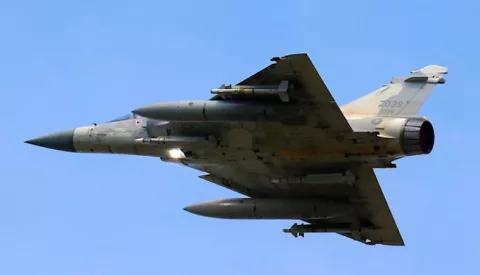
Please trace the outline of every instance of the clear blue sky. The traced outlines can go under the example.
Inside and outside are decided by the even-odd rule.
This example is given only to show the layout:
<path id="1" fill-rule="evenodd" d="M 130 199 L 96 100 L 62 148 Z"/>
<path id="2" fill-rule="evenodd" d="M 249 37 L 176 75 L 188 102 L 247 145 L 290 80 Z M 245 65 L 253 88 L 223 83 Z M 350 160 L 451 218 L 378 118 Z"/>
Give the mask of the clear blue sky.
<path id="1" fill-rule="evenodd" d="M 237 1 L 75 1 L 19 1 L 0 1 L 0 83 L 2 126 L 0 138 L 0 274 L 117 274 L 295 274 L 299 272 L 314 274 L 479 274 L 480 239 L 478 159 L 480 134 L 478 118 L 479 103 L 480 25 L 478 1 Z M 400 160 L 397 169 L 376 171 L 384 191 L 406 243 L 405 247 L 366 246 L 336 235 L 308 235 L 302 240 L 280 232 L 293 221 L 234 221 L 203 218 L 183 211 L 183 206 L 209 199 L 236 197 L 234 193 L 197 178 L 198 172 L 145 157 L 77 154 L 53 151 L 23 144 L 24 140 L 55 131 L 109 120 L 142 105 L 159 101 L 209 98 L 209 90 L 223 83 L 235 83 L 268 64 L 270 57 L 299 52 L 308 53 L 338 102 L 342 104 L 375 89 L 395 75 L 400 76 L 429 64 L 449 66 L 448 83 L 436 89 L 420 112 L 432 120 L 437 133 L 436 147 L 431 155 Z"/>

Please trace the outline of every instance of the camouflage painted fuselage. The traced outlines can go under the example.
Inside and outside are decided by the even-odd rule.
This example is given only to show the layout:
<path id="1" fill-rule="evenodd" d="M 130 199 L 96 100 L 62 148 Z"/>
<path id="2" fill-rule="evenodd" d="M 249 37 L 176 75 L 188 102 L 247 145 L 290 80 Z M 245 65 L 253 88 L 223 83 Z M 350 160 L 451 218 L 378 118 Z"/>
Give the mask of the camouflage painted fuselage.
<path id="1" fill-rule="evenodd" d="M 26 142 L 58 150 L 88 153 L 101 153 L 151 156 L 206 172 L 201 178 L 240 193 L 251 198 L 220 200 L 200 203 L 186 207 L 187 211 L 201 215 L 220 218 L 257 219 L 301 219 L 308 222 L 284 230 L 298 236 L 310 232 L 335 232 L 367 244 L 404 245 L 403 241 L 373 172 L 372 168 L 395 168 L 393 161 L 402 157 L 430 153 L 434 144 L 434 130 L 427 118 L 414 116 L 436 84 L 444 84 L 447 68 L 434 65 L 412 72 L 406 78 L 393 78 L 390 83 L 371 93 L 340 108 L 335 102 L 307 55 L 299 54 L 272 59 L 276 62 L 234 86 L 223 85 L 218 89 L 211 90 L 216 96 L 205 101 L 158 103 L 136 109 L 127 117 L 106 123 L 82 127 L 49 135 Z"/>

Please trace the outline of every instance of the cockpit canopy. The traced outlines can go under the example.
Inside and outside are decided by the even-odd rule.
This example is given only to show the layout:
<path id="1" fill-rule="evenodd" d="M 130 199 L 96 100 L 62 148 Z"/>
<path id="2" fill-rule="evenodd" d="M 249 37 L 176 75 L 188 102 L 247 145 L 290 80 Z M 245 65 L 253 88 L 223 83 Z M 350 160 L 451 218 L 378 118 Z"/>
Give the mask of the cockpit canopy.
<path id="1" fill-rule="evenodd" d="M 115 119 L 108 121 L 109 122 L 124 121 L 124 120 L 135 119 L 141 118 L 142 117 L 138 115 L 133 113 L 129 113 L 129 114 L 124 115 Z"/>

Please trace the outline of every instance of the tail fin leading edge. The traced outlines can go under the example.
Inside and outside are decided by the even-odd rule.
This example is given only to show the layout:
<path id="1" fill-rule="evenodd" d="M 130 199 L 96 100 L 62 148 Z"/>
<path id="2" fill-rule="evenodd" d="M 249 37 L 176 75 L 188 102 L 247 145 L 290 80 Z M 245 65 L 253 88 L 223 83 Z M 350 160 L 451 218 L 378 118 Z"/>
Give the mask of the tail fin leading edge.
<path id="1" fill-rule="evenodd" d="M 393 77 L 390 84 L 384 85 L 380 88 L 370 93 L 341 107 L 342 112 L 347 116 L 373 116 L 396 117 L 409 117 L 414 116 L 423 104 L 431 92 L 437 84 L 443 84 L 446 82 L 444 75 L 448 73 L 448 68 L 437 65 L 430 65 L 412 72 L 406 78 L 399 78 Z"/>

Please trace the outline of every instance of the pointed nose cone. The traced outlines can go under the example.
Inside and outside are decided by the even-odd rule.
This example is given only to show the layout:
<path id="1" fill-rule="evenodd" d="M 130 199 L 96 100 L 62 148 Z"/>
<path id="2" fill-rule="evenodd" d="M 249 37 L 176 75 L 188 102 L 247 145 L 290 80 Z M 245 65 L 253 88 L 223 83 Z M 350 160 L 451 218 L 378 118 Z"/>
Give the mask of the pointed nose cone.
<path id="1" fill-rule="evenodd" d="M 66 130 L 47 135 L 43 136 L 33 139 L 25 141 L 25 143 L 47 148 L 52 149 L 59 150 L 63 151 L 76 152 L 73 141 L 74 129 Z"/>

